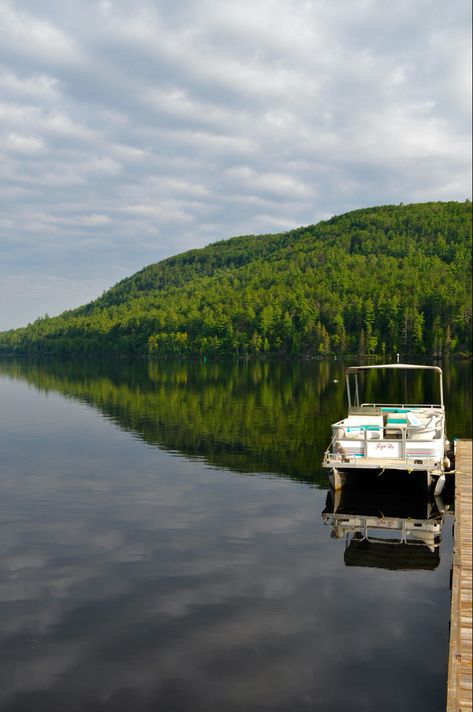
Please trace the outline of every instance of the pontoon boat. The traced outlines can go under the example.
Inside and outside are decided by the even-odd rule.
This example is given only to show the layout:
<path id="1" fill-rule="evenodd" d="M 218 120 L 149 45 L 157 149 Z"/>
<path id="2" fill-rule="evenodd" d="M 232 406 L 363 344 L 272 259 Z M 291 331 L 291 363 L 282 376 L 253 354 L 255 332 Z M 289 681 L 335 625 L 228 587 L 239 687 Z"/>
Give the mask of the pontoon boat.
<path id="1" fill-rule="evenodd" d="M 396 364 L 391 364 L 349 367 L 346 371 L 346 383 L 348 402 L 348 416 L 332 425 L 332 439 L 324 457 L 323 466 L 331 469 L 330 479 L 332 486 L 336 491 L 342 487 L 348 474 L 367 469 L 420 471 L 426 473 L 426 483 L 429 489 L 434 481 L 436 495 L 442 491 L 445 480 L 445 471 L 450 465 L 447 453 L 449 446 L 445 431 L 445 415 L 442 370 L 436 366 Z M 380 369 L 402 371 L 418 370 L 431 371 L 437 378 L 439 403 L 422 404 L 371 402 L 361 402 L 359 374 Z"/>

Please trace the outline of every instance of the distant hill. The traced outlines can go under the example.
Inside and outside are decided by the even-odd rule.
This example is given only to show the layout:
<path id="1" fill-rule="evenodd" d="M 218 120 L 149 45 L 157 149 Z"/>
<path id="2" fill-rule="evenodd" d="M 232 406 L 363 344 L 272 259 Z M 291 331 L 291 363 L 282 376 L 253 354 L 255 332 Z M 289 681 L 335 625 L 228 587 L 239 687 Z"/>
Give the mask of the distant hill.
<path id="1" fill-rule="evenodd" d="M 264 354 L 300 357 L 352 354 L 368 355 L 401 353 L 415 355 L 471 354 L 471 205 L 470 201 L 387 206 L 357 210 L 314 225 L 279 234 L 237 237 L 193 250 L 149 266 L 115 285 L 98 299 L 82 307 L 52 318 L 42 317 L 25 328 L 0 333 L 0 351 L 54 355 L 137 354 L 158 357 L 195 356 L 242 356 Z"/>

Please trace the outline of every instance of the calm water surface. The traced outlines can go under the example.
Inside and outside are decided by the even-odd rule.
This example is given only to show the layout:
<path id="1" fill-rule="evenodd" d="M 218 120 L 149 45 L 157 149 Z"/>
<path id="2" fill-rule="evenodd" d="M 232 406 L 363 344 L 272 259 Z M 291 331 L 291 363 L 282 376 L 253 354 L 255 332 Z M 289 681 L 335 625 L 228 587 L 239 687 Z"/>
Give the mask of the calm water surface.
<path id="1" fill-rule="evenodd" d="M 336 538 L 325 516 L 333 511 L 382 512 L 384 516 L 440 517 L 434 503 L 408 478 L 394 498 L 391 481 L 378 478 L 335 503 L 319 463 L 329 439 L 330 423 L 344 415 L 343 366 L 338 363 L 284 365 L 276 364 L 40 364 L 6 361 L 0 363 L 0 707 L 1 711 L 203 711 L 394 710 L 444 710 L 450 597 L 451 516 L 444 516 L 441 549 L 380 545 L 371 548 Z M 449 436 L 471 436 L 471 378 L 469 364 L 445 365 Z M 415 378 L 413 392 L 428 391 L 430 386 Z M 390 389 L 380 376 L 375 385 Z"/>

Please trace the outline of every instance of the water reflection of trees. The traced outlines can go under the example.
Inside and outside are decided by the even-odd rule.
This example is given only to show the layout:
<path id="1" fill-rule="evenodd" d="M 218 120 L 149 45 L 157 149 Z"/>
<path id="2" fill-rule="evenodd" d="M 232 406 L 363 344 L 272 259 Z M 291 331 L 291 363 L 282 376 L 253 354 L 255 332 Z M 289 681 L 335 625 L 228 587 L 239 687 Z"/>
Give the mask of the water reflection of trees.
<path id="1" fill-rule="evenodd" d="M 341 365 L 326 362 L 289 364 L 262 362 L 236 363 L 195 362 L 139 363 L 120 362 L 102 363 L 37 363 L 29 361 L 11 361 L 0 364 L 0 372 L 25 381 L 46 392 L 54 391 L 93 406 L 124 429 L 132 432 L 147 442 L 192 457 L 205 458 L 210 464 L 243 472 L 267 472 L 309 481 L 327 482 L 319 464 L 330 435 L 330 423 L 344 413 L 344 395 Z"/>

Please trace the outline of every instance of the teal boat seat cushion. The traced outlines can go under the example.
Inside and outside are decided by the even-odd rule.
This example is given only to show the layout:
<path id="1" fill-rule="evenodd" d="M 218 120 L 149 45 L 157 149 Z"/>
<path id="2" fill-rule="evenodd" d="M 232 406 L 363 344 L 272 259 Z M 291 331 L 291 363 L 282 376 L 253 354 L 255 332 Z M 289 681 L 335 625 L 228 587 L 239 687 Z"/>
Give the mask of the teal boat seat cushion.
<path id="1" fill-rule="evenodd" d="M 385 413 L 409 413 L 412 409 L 408 408 L 388 407 L 382 407 L 381 410 Z"/>
<path id="2" fill-rule="evenodd" d="M 350 426 L 345 428 L 345 432 L 349 432 L 370 431 L 378 431 L 380 430 L 380 426 L 376 425 L 359 425 L 355 426 Z"/>

